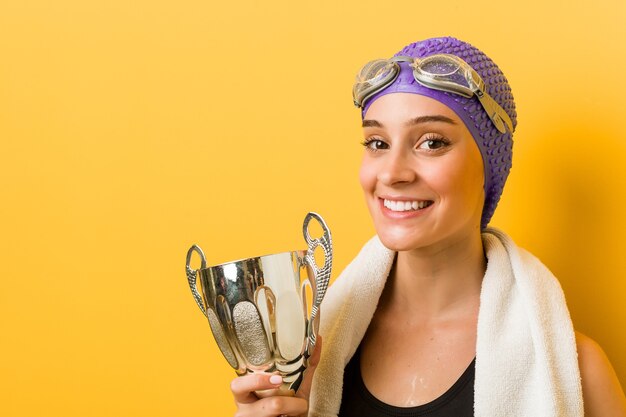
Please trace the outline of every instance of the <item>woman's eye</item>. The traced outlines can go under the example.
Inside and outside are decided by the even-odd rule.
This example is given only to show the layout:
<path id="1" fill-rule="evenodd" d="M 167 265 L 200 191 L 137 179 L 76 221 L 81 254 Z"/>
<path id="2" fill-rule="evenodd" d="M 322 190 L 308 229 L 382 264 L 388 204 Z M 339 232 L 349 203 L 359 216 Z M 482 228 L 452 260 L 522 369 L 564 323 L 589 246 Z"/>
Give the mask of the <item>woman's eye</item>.
<path id="1" fill-rule="evenodd" d="M 418 148 L 422 149 L 431 150 L 435 150 L 440 149 L 448 145 L 448 143 L 445 139 L 441 138 L 433 138 L 431 139 L 427 139 L 422 142 L 418 147 Z"/>
<path id="2" fill-rule="evenodd" d="M 387 149 L 388 145 L 383 141 L 379 139 L 369 139 L 371 140 L 367 140 L 362 143 L 366 148 L 371 150 L 376 151 L 383 149 Z"/>

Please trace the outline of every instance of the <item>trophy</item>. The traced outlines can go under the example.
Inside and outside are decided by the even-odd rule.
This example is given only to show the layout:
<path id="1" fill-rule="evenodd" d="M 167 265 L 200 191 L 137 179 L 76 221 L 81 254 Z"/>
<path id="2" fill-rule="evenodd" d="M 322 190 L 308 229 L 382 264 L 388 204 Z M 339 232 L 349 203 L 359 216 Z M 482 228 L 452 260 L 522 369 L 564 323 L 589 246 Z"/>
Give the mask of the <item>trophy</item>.
<path id="1" fill-rule="evenodd" d="M 294 251 L 244 259 L 207 267 L 205 253 L 195 244 L 187 251 L 186 270 L 189 285 L 196 303 L 207 318 L 214 337 L 224 357 L 239 376 L 251 373 L 262 372 L 279 373 L 284 381 L 277 390 L 269 390 L 257 393 L 260 397 L 272 395 L 294 395 L 302 381 L 304 372 L 315 346 L 319 323 L 319 308 L 329 283 L 332 264 L 332 244 L 330 232 L 324 220 L 317 214 L 311 212 L 306 215 L 303 225 L 304 238 L 308 246 L 306 251 Z M 321 226 L 323 233 L 320 238 L 312 238 L 309 232 L 309 223 L 314 218 Z M 323 267 L 318 267 L 313 254 L 318 247 L 323 251 Z M 195 270 L 190 267 L 191 258 L 194 252 L 200 256 L 201 266 Z M 307 287 L 312 294 L 310 305 L 307 301 Z M 303 269 L 307 271 L 307 279 L 300 276 Z M 198 287 L 198 277 L 200 282 L 200 291 Z"/>

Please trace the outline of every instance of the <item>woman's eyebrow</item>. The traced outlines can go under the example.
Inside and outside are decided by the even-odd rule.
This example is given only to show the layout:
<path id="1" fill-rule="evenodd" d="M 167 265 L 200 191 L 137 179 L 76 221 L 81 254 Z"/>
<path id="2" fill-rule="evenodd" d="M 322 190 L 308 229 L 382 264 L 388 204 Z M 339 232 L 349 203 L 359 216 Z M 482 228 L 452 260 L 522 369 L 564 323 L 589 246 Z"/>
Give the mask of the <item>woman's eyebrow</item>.
<path id="1" fill-rule="evenodd" d="M 405 124 L 408 126 L 425 123 L 432 122 L 441 122 L 451 124 L 457 124 L 454 120 L 448 117 L 441 115 L 426 115 L 424 116 L 419 116 L 410 120 Z"/>
<path id="2" fill-rule="evenodd" d="M 363 128 L 368 127 L 377 127 L 381 128 L 384 127 L 383 124 L 375 120 L 369 119 L 364 119 L 362 123 L 362 126 Z"/>
<path id="3" fill-rule="evenodd" d="M 441 122 L 451 124 L 456 124 L 456 121 L 446 116 L 440 115 L 427 115 L 423 116 L 419 116 L 411 119 L 406 123 L 407 126 L 411 126 L 424 123 L 433 122 Z M 377 120 L 369 119 L 364 119 L 362 122 L 362 128 L 371 127 L 375 127 L 382 128 L 385 126 Z"/>

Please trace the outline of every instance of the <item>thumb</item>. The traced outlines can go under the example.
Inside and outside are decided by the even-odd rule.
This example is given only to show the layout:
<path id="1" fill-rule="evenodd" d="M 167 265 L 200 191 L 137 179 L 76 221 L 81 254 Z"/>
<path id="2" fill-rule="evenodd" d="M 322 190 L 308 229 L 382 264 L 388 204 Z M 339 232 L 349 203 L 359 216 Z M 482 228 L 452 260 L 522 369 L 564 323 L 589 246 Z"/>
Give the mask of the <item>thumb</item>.
<path id="1" fill-rule="evenodd" d="M 316 344 L 312 355 L 311 355 L 307 369 L 304 371 L 304 375 L 303 380 L 296 394 L 296 396 L 307 400 L 308 401 L 310 394 L 312 384 L 313 376 L 318 365 L 321 357 L 322 343 L 322 338 L 319 334 L 316 339 Z"/>

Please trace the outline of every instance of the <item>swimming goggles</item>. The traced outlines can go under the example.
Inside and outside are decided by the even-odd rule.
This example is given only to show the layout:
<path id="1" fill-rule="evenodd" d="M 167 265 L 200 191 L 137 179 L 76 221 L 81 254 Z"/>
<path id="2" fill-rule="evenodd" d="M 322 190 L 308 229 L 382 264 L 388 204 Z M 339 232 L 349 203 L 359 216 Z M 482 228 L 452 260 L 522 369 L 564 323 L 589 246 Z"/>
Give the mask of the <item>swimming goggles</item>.
<path id="1" fill-rule="evenodd" d="M 477 72 L 466 62 L 454 55 L 448 54 L 437 54 L 422 58 L 416 58 L 405 56 L 395 56 L 389 59 L 379 59 L 371 61 L 364 66 L 356 77 L 356 81 L 353 87 L 353 99 L 356 107 L 362 108 L 366 100 L 393 83 L 400 72 L 400 62 L 408 62 L 413 71 L 413 76 L 418 83 L 428 88 L 460 95 L 469 98 L 475 95 L 500 133 L 506 133 L 505 125 L 511 133 L 513 129 L 512 121 L 505 111 L 485 90 L 485 83 Z"/>

